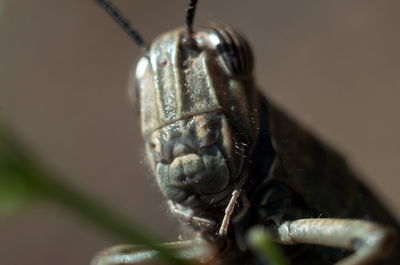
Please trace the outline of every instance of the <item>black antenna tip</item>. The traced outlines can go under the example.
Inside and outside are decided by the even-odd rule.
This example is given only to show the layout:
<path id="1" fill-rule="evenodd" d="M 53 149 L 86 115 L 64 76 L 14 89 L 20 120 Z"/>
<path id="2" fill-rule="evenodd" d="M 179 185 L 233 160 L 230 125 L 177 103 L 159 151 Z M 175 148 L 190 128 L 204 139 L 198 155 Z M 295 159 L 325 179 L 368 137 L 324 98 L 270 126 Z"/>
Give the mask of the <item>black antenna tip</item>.
<path id="1" fill-rule="evenodd" d="M 189 38 L 191 38 L 193 34 L 193 25 L 194 17 L 198 0 L 189 0 L 189 4 L 186 10 L 186 25 L 187 31 Z"/>
<path id="2" fill-rule="evenodd" d="M 134 41 L 141 49 L 145 50 L 149 49 L 142 37 L 136 29 L 132 27 L 128 20 L 124 18 L 124 17 L 120 11 L 111 2 L 107 0 L 94 0 L 113 18 Z"/>

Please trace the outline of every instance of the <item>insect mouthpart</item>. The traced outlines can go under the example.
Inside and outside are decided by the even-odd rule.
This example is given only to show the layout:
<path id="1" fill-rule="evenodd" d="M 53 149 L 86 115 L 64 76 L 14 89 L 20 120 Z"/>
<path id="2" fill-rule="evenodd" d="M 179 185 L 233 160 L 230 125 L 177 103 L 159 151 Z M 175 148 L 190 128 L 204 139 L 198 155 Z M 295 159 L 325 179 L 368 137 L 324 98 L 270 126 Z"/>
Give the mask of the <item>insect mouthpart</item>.
<path id="1" fill-rule="evenodd" d="M 244 176 L 242 168 L 245 156 L 236 150 L 232 141 L 232 132 L 224 115 L 218 112 L 201 114 L 169 124 L 153 132 L 148 139 L 146 147 L 149 160 L 153 167 L 157 181 L 163 194 L 170 200 L 190 208 L 204 208 L 212 206 L 217 206 L 228 197 Z"/>

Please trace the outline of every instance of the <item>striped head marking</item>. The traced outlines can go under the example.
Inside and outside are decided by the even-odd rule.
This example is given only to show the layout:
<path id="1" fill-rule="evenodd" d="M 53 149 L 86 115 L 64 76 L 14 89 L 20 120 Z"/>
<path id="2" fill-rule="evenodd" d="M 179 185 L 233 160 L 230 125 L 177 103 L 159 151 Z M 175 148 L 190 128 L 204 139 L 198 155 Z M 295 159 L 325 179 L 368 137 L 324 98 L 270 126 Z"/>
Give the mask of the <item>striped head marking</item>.
<path id="1" fill-rule="evenodd" d="M 245 157 L 250 152 L 256 138 L 258 129 L 257 104 L 257 95 L 253 86 L 252 70 L 253 58 L 249 47 L 243 38 L 229 27 L 215 24 L 203 28 L 193 33 L 192 39 L 188 39 L 187 32 L 182 28 L 162 35 L 153 42 L 148 51 L 139 61 L 136 70 L 136 93 L 140 107 L 142 133 L 146 143 L 147 154 L 162 192 L 168 199 L 187 207 L 202 209 L 211 205 L 225 207 L 231 193 L 245 178 Z"/>

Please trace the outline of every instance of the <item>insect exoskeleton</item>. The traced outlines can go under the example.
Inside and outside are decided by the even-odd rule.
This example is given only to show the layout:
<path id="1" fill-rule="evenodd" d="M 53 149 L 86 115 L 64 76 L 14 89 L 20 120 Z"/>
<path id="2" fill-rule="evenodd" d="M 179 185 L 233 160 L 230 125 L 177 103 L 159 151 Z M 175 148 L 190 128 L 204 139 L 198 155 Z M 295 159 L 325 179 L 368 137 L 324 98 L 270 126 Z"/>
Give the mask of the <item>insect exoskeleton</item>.
<path id="1" fill-rule="evenodd" d="M 240 189 L 247 177 L 246 167 L 246 158 L 251 151 L 257 139 L 259 123 L 258 106 L 258 93 L 255 89 L 252 73 L 253 63 L 253 56 L 248 44 L 242 36 L 227 26 L 218 24 L 211 24 L 198 30 L 192 35 L 182 28 L 163 34 L 154 41 L 145 55 L 140 59 L 136 69 L 136 95 L 140 104 L 141 126 L 146 145 L 147 155 L 162 192 L 169 200 L 174 212 L 184 218 L 185 216 L 203 229 L 215 229 L 215 220 L 220 220 L 224 215 L 224 211 L 231 197 L 233 190 Z M 197 223 L 195 217 L 202 213 L 202 219 Z"/>
<path id="2" fill-rule="evenodd" d="M 186 28 L 181 28 L 161 35 L 148 47 L 137 33 L 108 0 L 97 0 L 128 33 L 143 50 L 144 54 L 137 64 L 135 75 L 136 89 L 133 93 L 140 106 L 141 127 L 148 159 L 161 190 L 167 199 L 172 212 L 195 229 L 191 240 L 172 243 L 171 247 L 188 259 L 194 258 L 200 260 L 206 256 L 219 261 L 223 264 L 260 264 L 259 256 L 248 247 L 246 236 L 253 226 L 260 225 L 271 232 L 275 241 L 283 245 L 300 245 L 296 247 L 283 247 L 294 265 L 322 264 L 359 265 L 373 264 L 384 259 L 391 246 L 395 244 L 394 231 L 400 231 L 398 224 L 365 186 L 359 181 L 340 155 L 304 129 L 278 107 L 261 96 L 256 90 L 252 74 L 253 56 L 248 44 L 242 36 L 226 25 L 213 24 L 194 30 L 192 26 L 196 0 L 190 0 L 187 12 Z M 94 264 L 108 264 L 136 264 L 143 261 L 143 253 L 134 248 L 127 251 L 118 248 L 99 255 Z M 199 245 L 216 247 L 216 255 L 192 252 L 199 249 Z M 393 253 L 386 264 L 398 264 L 398 253 Z M 150 250 L 145 252 L 149 261 L 156 253 Z M 308 245 L 318 245 L 332 248 L 321 248 Z M 343 250 L 353 251 L 348 256 Z"/>

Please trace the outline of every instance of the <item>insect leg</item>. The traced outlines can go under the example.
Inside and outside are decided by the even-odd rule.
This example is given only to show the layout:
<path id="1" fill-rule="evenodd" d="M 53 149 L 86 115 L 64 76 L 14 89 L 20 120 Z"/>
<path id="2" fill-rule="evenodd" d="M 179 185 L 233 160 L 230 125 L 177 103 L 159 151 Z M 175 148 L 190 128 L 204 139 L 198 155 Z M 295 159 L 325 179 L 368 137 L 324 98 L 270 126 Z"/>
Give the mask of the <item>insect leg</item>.
<path id="1" fill-rule="evenodd" d="M 198 217 L 193 215 L 191 211 L 188 211 L 188 209 L 181 209 L 178 204 L 169 200 L 168 203 L 168 204 L 170 207 L 171 212 L 175 215 L 176 215 L 183 220 L 190 223 L 195 222 L 203 225 L 212 227 L 216 225 L 217 224 L 213 221 L 205 218 Z"/>
<path id="2" fill-rule="evenodd" d="M 92 260 L 91 265 L 118 265 L 141 264 L 159 264 L 154 262 L 158 260 L 156 251 L 147 249 L 140 246 L 130 245 L 119 245 L 104 250 L 96 255 Z M 190 240 L 186 241 L 180 241 L 162 244 L 163 246 L 168 248 L 177 253 L 180 258 L 188 260 L 207 261 L 215 256 L 214 250 L 210 245 L 203 241 L 199 240 Z"/>
<path id="3" fill-rule="evenodd" d="M 347 249 L 354 251 L 350 256 L 337 263 L 336 265 L 372 265 L 389 253 L 393 241 L 393 235 L 392 231 L 377 224 L 372 222 L 361 220 L 339 219 L 302 219 L 294 221 L 287 221 L 278 227 L 277 232 L 278 242 L 284 244 L 294 244 L 299 243 L 314 244 Z"/>
<path id="4" fill-rule="evenodd" d="M 239 196 L 240 196 L 240 191 L 238 190 L 234 190 L 232 194 L 232 196 L 228 205 L 225 210 L 225 214 L 219 230 L 218 235 L 223 237 L 226 236 L 229 224 L 230 219 L 233 213 L 235 205 Z"/>

